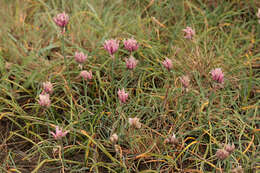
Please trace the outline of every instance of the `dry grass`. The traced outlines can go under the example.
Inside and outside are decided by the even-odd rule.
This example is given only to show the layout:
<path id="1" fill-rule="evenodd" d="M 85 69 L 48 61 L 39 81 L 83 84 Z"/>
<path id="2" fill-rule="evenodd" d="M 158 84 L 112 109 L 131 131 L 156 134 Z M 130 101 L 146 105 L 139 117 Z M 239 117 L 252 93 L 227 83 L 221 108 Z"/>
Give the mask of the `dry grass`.
<path id="1" fill-rule="evenodd" d="M 0 78 L 0 171 L 5 172 L 152 172 L 229 172 L 240 165 L 245 172 L 256 172 L 260 169 L 259 148 L 260 139 L 259 132 L 259 91 L 260 25 L 257 21 L 256 12 L 260 4 L 255 1 L 222 1 L 186 0 L 182 1 L 164 0 L 120 0 L 116 1 L 96 0 L 80 0 L 76 1 L 54 0 L 45 1 L 39 0 L 2 0 L 0 8 Z M 140 46 L 134 57 L 140 61 L 132 73 L 126 69 L 124 59 L 130 55 L 123 47 L 122 39 L 135 37 Z M 93 80 L 86 83 L 78 77 L 80 70 L 73 57 L 76 50 L 88 53 L 88 59 L 82 68 L 93 72 Z M 52 106 L 44 110 L 37 101 L 42 90 L 42 83 L 48 80 L 54 84 L 54 92 L 51 96 Z M 63 53 L 63 44 L 59 30 L 51 18 L 63 10 L 69 14 L 70 19 L 65 36 Z M 104 40 L 114 38 L 121 41 L 114 66 L 111 59 L 103 47 Z M 225 87 L 216 89 L 215 84 L 211 79 L 210 70 L 221 67 L 225 75 Z M 236 148 L 230 156 L 221 162 L 216 156 L 216 151 L 221 148 L 223 143 L 234 143 Z M 60 143 L 52 138 L 50 131 L 54 131 L 55 124 L 71 131 Z M 121 105 L 117 97 L 117 89 L 125 88 L 129 95 L 127 104 Z M 190 25 L 197 33 L 192 40 L 184 39 L 182 30 Z M 127 119 L 131 117 L 138 117 L 143 126 L 139 129 L 130 128 Z M 185 92 L 179 79 L 183 75 L 188 75 L 191 81 L 188 91 Z M 168 56 L 173 62 L 173 71 L 167 72 L 161 63 Z M 164 140 L 175 133 L 179 141 L 177 145 L 166 144 Z M 117 132 L 119 139 L 115 146 L 110 142 L 109 136 Z M 168 88 L 168 96 L 164 97 Z"/>

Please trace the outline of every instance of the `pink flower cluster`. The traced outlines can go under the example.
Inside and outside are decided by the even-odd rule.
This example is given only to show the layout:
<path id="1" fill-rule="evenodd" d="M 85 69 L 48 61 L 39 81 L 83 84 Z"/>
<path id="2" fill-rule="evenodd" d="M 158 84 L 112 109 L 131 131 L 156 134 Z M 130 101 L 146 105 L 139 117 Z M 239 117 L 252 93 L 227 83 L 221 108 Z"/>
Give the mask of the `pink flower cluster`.
<path id="1" fill-rule="evenodd" d="M 195 29 L 194 31 L 191 27 L 187 27 L 181 31 L 185 32 L 185 34 L 184 38 L 191 39 L 192 39 L 192 38 L 195 34 Z"/>
<path id="2" fill-rule="evenodd" d="M 88 56 L 82 52 L 75 52 L 74 59 L 75 57 L 75 61 L 79 63 L 80 70 L 81 69 L 83 68 L 83 65 L 82 64 L 86 61 Z M 85 80 L 91 80 L 93 77 L 92 72 L 91 70 L 87 71 L 88 70 L 83 70 L 80 72 L 79 76 L 81 77 Z"/>
<path id="3" fill-rule="evenodd" d="M 125 49 L 129 51 L 130 52 L 136 51 L 137 50 L 139 46 L 136 40 L 132 38 L 130 39 L 124 40 L 123 42 Z"/>
<path id="4" fill-rule="evenodd" d="M 59 140 L 63 138 L 61 137 L 65 137 L 69 131 L 64 131 L 64 133 L 62 129 L 61 129 L 57 126 L 56 125 L 56 129 L 55 133 L 53 132 L 49 132 L 53 135 L 54 139 Z"/>
<path id="5" fill-rule="evenodd" d="M 117 50 L 118 50 L 119 46 L 119 41 L 118 41 L 114 39 L 109 39 L 111 40 L 106 40 L 104 44 L 105 51 L 106 49 L 107 51 L 110 55 L 113 59 L 114 57 L 114 55 Z"/>
<path id="6" fill-rule="evenodd" d="M 187 76 L 182 76 L 180 79 L 181 82 L 184 87 L 184 88 L 188 88 L 190 81 L 189 77 Z"/>
<path id="7" fill-rule="evenodd" d="M 134 127 L 135 128 L 140 129 L 141 128 L 141 124 L 140 121 L 139 123 L 140 119 L 136 117 L 134 118 L 129 118 L 129 122 L 130 126 Z"/>
<path id="8" fill-rule="evenodd" d="M 221 84 L 225 83 L 224 82 L 224 74 L 221 69 L 222 68 L 217 68 L 215 69 L 210 72 L 212 76 L 212 79 L 217 82 Z"/>
<path id="9" fill-rule="evenodd" d="M 53 93 L 53 84 L 52 86 L 51 82 L 47 81 L 48 82 L 43 82 L 43 90 L 41 94 L 39 95 L 39 99 L 38 104 L 39 102 L 40 106 L 48 108 L 48 106 L 49 108 L 51 104 L 50 97 L 49 95 Z"/>
<path id="10" fill-rule="evenodd" d="M 136 65 L 137 67 L 138 60 L 136 60 L 131 54 L 130 58 L 129 58 L 125 60 L 127 69 L 128 69 L 132 70 L 135 69 Z"/>
<path id="11" fill-rule="evenodd" d="M 118 140 L 118 135 L 115 133 L 111 135 L 110 140 L 112 143 L 116 143 Z"/>
<path id="12" fill-rule="evenodd" d="M 47 81 L 48 82 L 43 82 L 43 93 L 45 93 L 52 94 L 53 90 L 53 84 L 52 86 L 51 82 Z"/>
<path id="13" fill-rule="evenodd" d="M 114 39 L 109 39 L 111 40 L 106 40 L 103 45 L 105 50 L 109 53 L 112 58 L 114 58 L 114 55 L 117 50 L 118 50 L 119 46 L 119 41 Z M 124 47 L 124 48 L 130 52 L 136 51 L 139 47 L 139 46 L 136 40 L 132 38 L 131 39 L 127 39 L 123 41 Z"/>
<path id="14" fill-rule="evenodd" d="M 49 94 L 40 94 L 39 97 L 39 101 L 37 102 L 41 105 L 39 106 L 46 107 L 50 107 L 51 103 Z"/>
<path id="15" fill-rule="evenodd" d="M 172 60 L 166 57 L 166 58 L 162 63 L 167 70 L 170 71 L 173 67 Z"/>
<path id="16" fill-rule="evenodd" d="M 117 93 L 118 95 L 118 97 L 121 103 L 126 103 L 126 101 L 128 97 L 128 93 L 125 92 L 124 87 L 121 91 L 120 88 Z"/>
<path id="17" fill-rule="evenodd" d="M 216 153 L 216 157 L 221 160 L 223 160 L 229 156 L 233 151 L 234 153 L 235 147 L 234 142 L 231 146 L 230 144 L 225 145 L 223 149 L 218 149 Z"/>
<path id="18" fill-rule="evenodd" d="M 64 12 L 63 13 L 57 14 L 53 19 L 57 26 L 61 27 L 62 28 L 63 28 L 68 24 L 69 20 L 69 16 Z"/>
<path id="19" fill-rule="evenodd" d="M 87 58 L 87 54 L 86 56 L 83 52 L 76 52 L 74 57 L 75 57 L 76 62 L 77 62 L 81 64 L 85 62 Z"/>
<path id="20" fill-rule="evenodd" d="M 167 144 L 167 143 L 175 145 L 177 145 L 179 142 L 174 133 L 173 132 L 172 136 L 170 136 L 167 138 L 166 138 L 164 142 Z"/>
<path id="21" fill-rule="evenodd" d="M 91 80 L 93 76 L 92 75 L 92 71 L 91 70 L 89 71 L 84 70 L 80 72 L 80 76 L 85 80 Z"/>

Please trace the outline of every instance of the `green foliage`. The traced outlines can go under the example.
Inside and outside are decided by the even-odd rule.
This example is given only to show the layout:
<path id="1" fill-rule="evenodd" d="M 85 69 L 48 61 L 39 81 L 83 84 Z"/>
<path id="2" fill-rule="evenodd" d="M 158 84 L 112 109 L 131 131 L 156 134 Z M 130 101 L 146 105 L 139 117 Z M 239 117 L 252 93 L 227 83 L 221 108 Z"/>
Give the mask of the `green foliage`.
<path id="1" fill-rule="evenodd" d="M 247 1 L 163 0 L 79 0 L 75 1 L 57 0 L 10 0 L 1 1 L 0 12 L 0 78 L 0 170 L 6 172 L 56 172 L 60 170 L 68 172 L 216 172 L 221 170 L 228 172 L 241 165 L 245 172 L 253 172 L 259 169 L 259 151 L 260 135 L 259 89 L 260 29 L 256 15 L 256 1 Z M 134 37 L 140 45 L 139 50 L 132 55 L 139 61 L 136 69 L 130 71 L 126 69 L 124 59 L 130 55 L 123 47 L 122 40 Z M 52 106 L 46 110 L 38 104 L 39 95 L 42 91 L 42 84 L 45 80 L 54 83 L 54 91 L 51 96 Z M 93 71 L 93 80 L 86 82 L 79 77 L 80 69 L 74 59 L 74 51 L 82 51 L 89 56 L 82 69 Z M 51 19 L 57 14 L 64 11 L 69 14 L 70 19 L 63 41 L 59 29 Z M 114 38 L 122 41 L 114 62 L 103 48 L 104 40 Z M 223 143 L 235 143 L 236 149 L 227 159 L 220 161 L 215 154 Z M 217 88 L 211 78 L 210 71 L 218 66 L 225 74 L 224 88 Z M 50 132 L 55 130 L 56 124 L 71 132 L 61 142 L 53 139 Z M 116 91 L 123 88 L 130 94 L 126 104 L 120 104 Z M 185 40 L 183 30 L 187 26 L 193 27 L 197 33 L 192 40 Z M 131 117 L 138 117 L 143 126 L 139 129 L 130 127 L 127 119 Z M 188 91 L 184 90 L 179 79 L 183 75 L 188 75 L 191 81 Z M 174 146 L 163 141 L 174 132 L 180 143 Z M 167 57 L 173 60 L 173 70 L 168 72 L 161 63 Z M 119 138 L 117 145 L 110 143 L 109 137 L 116 132 Z"/>

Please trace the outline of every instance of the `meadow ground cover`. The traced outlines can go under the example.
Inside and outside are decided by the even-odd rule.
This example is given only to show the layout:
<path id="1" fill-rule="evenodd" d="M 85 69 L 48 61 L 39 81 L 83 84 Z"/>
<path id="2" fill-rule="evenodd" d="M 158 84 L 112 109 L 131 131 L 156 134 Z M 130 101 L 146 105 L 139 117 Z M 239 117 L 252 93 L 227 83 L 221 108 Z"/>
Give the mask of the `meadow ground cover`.
<path id="1" fill-rule="evenodd" d="M 0 168 L 1 172 L 101 172 L 141 172 L 145 173 L 160 172 L 257 172 L 260 168 L 260 134 L 259 98 L 260 86 L 260 9 L 260 2 L 255 0 L 221 0 L 217 1 L 201 0 L 48 0 L 0 0 L 0 7 Z"/>

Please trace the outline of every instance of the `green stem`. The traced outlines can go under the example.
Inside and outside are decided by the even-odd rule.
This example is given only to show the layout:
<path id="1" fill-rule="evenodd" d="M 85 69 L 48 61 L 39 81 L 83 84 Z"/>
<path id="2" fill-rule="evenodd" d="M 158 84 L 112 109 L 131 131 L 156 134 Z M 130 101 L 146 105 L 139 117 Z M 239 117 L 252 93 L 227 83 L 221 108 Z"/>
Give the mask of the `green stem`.
<path id="1" fill-rule="evenodd" d="M 128 69 L 125 73 L 124 77 L 124 81 L 123 85 L 124 83 L 123 87 L 126 88 L 127 88 L 127 80 L 129 75 L 129 71 Z M 132 71 L 131 70 L 131 72 L 132 72 Z"/>
<path id="2" fill-rule="evenodd" d="M 112 85 L 114 82 L 114 69 L 115 57 L 113 57 L 112 62 L 112 67 L 111 76 L 112 80 L 111 78 L 112 81 Z"/>
<path id="3" fill-rule="evenodd" d="M 66 67 L 65 72 L 69 73 L 68 74 L 68 83 L 70 87 L 70 81 L 69 68 L 66 56 L 65 55 L 65 33 L 62 33 L 62 39 L 61 37 L 62 47 L 61 52 L 64 59 L 64 63 Z"/>
<path id="4" fill-rule="evenodd" d="M 85 98 L 86 107 L 88 105 L 88 101 L 87 92 L 87 85 L 88 81 L 87 83 L 83 78 L 83 85 Z"/>
<path id="5" fill-rule="evenodd" d="M 166 88 L 165 99 L 164 97 L 163 108 L 165 109 L 167 103 L 168 95 L 170 87 L 169 83 L 167 80 Z"/>
<path id="6" fill-rule="evenodd" d="M 64 149 L 62 140 L 61 138 L 58 142 L 60 145 L 61 149 L 61 153 L 62 157 L 61 155 L 61 160 L 63 171 L 64 172 L 65 159 L 64 154 Z"/>
<path id="7" fill-rule="evenodd" d="M 49 121 L 47 112 L 48 111 L 44 110 L 47 123 Z M 50 132 L 50 128 L 48 124 L 47 129 L 48 127 L 48 132 Z M 48 133 L 48 137 L 50 138 L 50 133 Z"/>
<path id="8" fill-rule="evenodd" d="M 64 52 L 65 52 L 65 43 L 64 45 L 65 40 L 64 33 L 62 35 L 62 41 L 61 39 L 62 43 L 62 50 L 61 51 L 63 52 L 61 52 L 64 59 L 64 63 L 66 67 L 66 71 L 67 69 L 67 60 L 66 60 Z"/>

